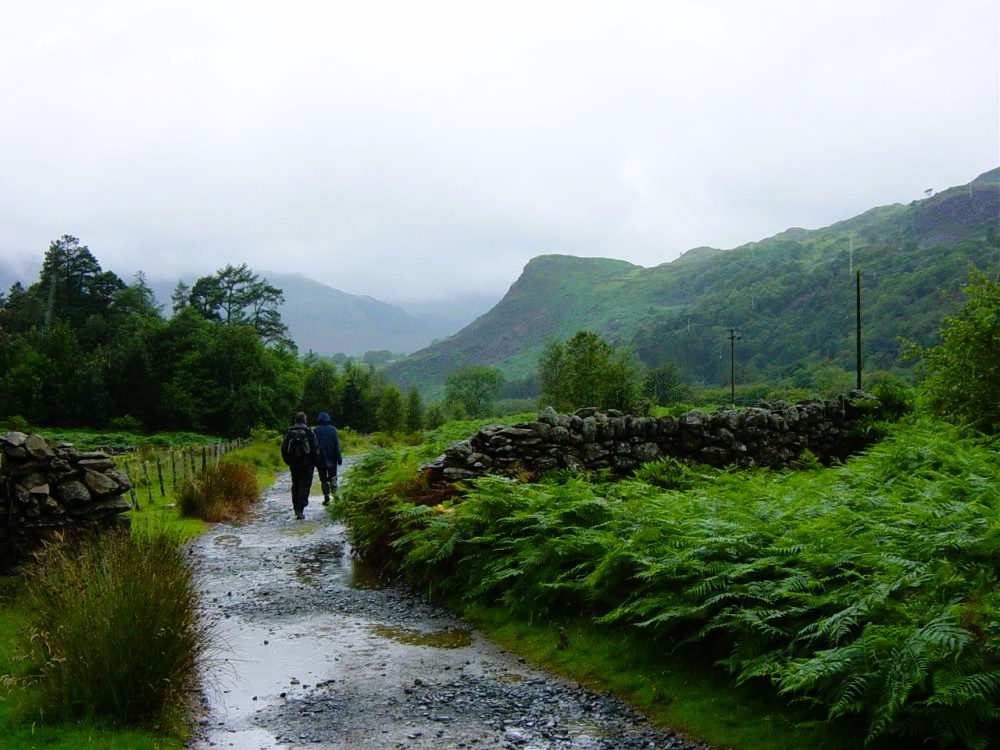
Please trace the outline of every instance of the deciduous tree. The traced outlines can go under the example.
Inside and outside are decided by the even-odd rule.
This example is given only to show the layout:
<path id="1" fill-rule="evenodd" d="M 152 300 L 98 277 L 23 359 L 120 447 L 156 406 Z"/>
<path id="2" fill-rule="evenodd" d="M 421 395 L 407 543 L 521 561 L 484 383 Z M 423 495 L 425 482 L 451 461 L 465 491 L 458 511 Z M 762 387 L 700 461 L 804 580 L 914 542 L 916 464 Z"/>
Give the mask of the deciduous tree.
<path id="1" fill-rule="evenodd" d="M 199 278 L 191 288 L 187 302 L 206 320 L 221 322 L 228 325 L 245 324 L 251 326 L 266 343 L 291 343 L 287 336 L 287 327 L 281 320 L 279 308 L 284 299 L 282 290 L 273 286 L 250 270 L 246 263 L 239 266 L 228 265 L 213 275 Z M 179 284 L 174 293 L 174 309 L 178 309 L 181 301 L 176 298 L 183 293 L 183 287 Z"/>
<path id="2" fill-rule="evenodd" d="M 542 390 L 542 401 L 557 409 L 567 411 L 586 406 L 605 408 L 627 409 L 634 405 L 639 391 L 639 370 L 629 349 L 611 347 L 594 331 L 580 330 L 565 342 L 553 340 L 547 344 L 539 360 L 538 372 Z"/>
<path id="3" fill-rule="evenodd" d="M 467 365 L 459 368 L 445 377 L 445 401 L 456 415 L 472 418 L 479 418 L 489 415 L 494 401 L 503 383 L 503 376 L 498 369 L 477 365 Z"/>
<path id="4" fill-rule="evenodd" d="M 942 341 L 938 346 L 924 348 L 917 346 L 911 347 L 910 356 L 919 356 L 926 376 L 922 384 L 932 408 L 944 415 L 961 420 L 989 433 L 1000 433 L 1000 323 L 1000 279 L 992 279 L 982 272 L 972 271 L 969 284 L 964 288 L 966 300 L 955 316 L 945 318 L 940 332 Z"/>

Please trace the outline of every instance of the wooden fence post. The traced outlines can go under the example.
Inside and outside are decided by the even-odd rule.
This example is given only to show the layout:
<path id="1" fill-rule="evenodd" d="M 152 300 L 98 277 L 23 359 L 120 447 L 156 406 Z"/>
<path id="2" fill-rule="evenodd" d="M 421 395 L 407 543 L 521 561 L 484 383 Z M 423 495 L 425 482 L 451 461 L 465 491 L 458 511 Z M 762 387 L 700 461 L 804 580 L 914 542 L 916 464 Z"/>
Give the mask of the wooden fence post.
<path id="1" fill-rule="evenodd" d="M 147 466 L 148 462 L 144 460 L 141 464 L 143 473 L 145 479 L 149 503 L 151 506 L 153 502 L 152 485 L 150 480 Z"/>
<path id="2" fill-rule="evenodd" d="M 127 478 L 129 482 L 129 491 L 133 507 L 136 511 L 141 509 L 138 503 L 134 485 L 134 481 L 129 470 L 128 463 L 123 461 L 123 467 Z"/>
<path id="3" fill-rule="evenodd" d="M 163 474 L 161 464 L 160 458 L 157 454 L 156 459 L 156 466 L 161 496 L 161 498 L 165 498 L 165 491 Z"/>

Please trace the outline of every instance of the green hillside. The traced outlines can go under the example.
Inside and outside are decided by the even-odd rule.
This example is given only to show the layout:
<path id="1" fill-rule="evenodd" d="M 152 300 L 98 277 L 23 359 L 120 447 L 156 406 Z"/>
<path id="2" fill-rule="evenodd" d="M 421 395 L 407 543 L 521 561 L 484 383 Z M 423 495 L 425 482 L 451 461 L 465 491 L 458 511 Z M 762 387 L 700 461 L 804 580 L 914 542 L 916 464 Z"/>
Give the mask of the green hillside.
<path id="1" fill-rule="evenodd" d="M 1000 269 L 1000 168 L 969 183 L 907 205 L 882 206 L 820 230 L 790 229 L 770 238 L 728 250 L 697 248 L 669 263 L 647 269 L 617 260 L 550 255 L 533 258 L 501 302 L 458 333 L 391 365 L 387 372 L 394 380 L 434 392 L 448 373 L 465 364 L 497 366 L 510 381 L 530 377 L 544 344 L 553 337 L 563 339 L 581 328 L 593 329 L 613 343 L 631 345 L 647 365 L 675 361 L 690 382 L 712 385 L 729 382 L 729 327 L 739 331 L 739 380 L 792 383 L 813 388 L 825 368 L 854 369 L 855 269 L 862 273 L 865 370 L 905 371 L 912 364 L 901 361 L 899 338 L 929 344 L 973 266 L 995 275 Z"/>

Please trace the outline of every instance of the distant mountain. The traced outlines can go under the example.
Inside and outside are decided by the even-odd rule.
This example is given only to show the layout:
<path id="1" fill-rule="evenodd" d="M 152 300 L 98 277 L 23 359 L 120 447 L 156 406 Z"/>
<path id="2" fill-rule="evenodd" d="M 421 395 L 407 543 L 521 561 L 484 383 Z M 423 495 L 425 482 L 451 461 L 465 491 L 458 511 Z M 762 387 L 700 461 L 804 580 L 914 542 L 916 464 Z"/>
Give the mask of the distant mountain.
<path id="1" fill-rule="evenodd" d="M 854 360 L 855 268 L 862 272 L 865 369 L 903 370 L 910 365 L 901 361 L 899 337 L 923 343 L 931 341 L 972 267 L 1000 272 L 1000 168 L 963 185 L 906 205 L 883 206 L 820 230 L 790 229 L 770 238 L 728 250 L 704 247 L 691 250 L 673 262 L 646 269 L 618 260 L 549 255 L 531 259 L 504 299 L 459 332 L 388 366 L 386 372 L 398 382 L 436 392 L 449 371 L 468 364 L 496 366 L 510 381 L 532 376 L 540 352 L 550 338 L 565 339 L 581 328 L 595 330 L 611 342 L 632 346 L 647 365 L 674 361 L 691 381 L 718 385 L 729 381 L 729 327 L 739 329 L 742 380 L 813 377 L 824 367 L 852 369 Z"/>
<path id="2" fill-rule="evenodd" d="M 325 355 L 340 353 L 357 356 L 369 351 L 389 351 L 402 354 L 408 354 L 460 329 L 477 315 L 490 306 L 492 300 L 475 297 L 464 297 L 451 304 L 446 302 L 415 304 L 412 312 L 367 296 L 352 295 L 320 283 L 301 274 L 254 270 L 258 275 L 283 291 L 285 301 L 280 310 L 283 322 L 288 326 L 290 336 L 303 354 L 309 351 Z M 171 294 L 177 281 L 156 280 L 150 282 L 158 301 L 169 312 Z M 193 278 L 183 280 L 189 284 L 195 282 Z"/>
<path id="3" fill-rule="evenodd" d="M 279 311 L 301 353 L 312 351 L 323 355 L 344 354 L 359 356 L 369 351 L 388 351 L 400 354 L 411 353 L 458 331 L 495 304 L 496 299 L 478 295 L 465 295 L 442 300 L 406 303 L 405 307 L 380 301 L 369 296 L 351 295 L 299 274 L 270 271 L 254 271 L 283 291 L 285 301 Z M 26 287 L 37 281 L 40 265 L 29 273 L 0 260 L 0 293 L 6 294 L 13 283 L 19 281 Z M 165 315 L 170 315 L 172 293 L 179 279 L 148 278 L 147 281 Z M 189 285 L 197 281 L 193 276 L 182 280 Z"/>

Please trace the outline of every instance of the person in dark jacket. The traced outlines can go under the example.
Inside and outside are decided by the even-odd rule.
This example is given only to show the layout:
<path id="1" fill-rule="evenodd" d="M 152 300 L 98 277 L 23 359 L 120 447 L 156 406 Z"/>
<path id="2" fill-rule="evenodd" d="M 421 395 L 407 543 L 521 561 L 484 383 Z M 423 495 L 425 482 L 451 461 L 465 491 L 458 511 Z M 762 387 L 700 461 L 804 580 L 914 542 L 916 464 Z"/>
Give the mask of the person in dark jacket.
<path id="1" fill-rule="evenodd" d="M 281 443 L 281 455 L 283 460 L 289 467 L 292 480 L 292 500 L 295 517 L 300 520 L 304 519 L 304 509 L 307 504 L 313 478 L 313 472 L 318 460 L 318 445 L 316 435 L 306 426 L 306 414 L 298 411 L 294 416 L 294 424 L 286 431 Z"/>
<path id="2" fill-rule="evenodd" d="M 316 418 L 317 425 L 314 430 L 318 445 L 317 464 L 318 471 L 324 497 L 323 505 L 328 505 L 330 501 L 330 494 L 337 489 L 337 480 L 338 466 L 342 465 L 342 458 L 337 431 L 331 423 L 328 413 L 320 412 Z"/>

